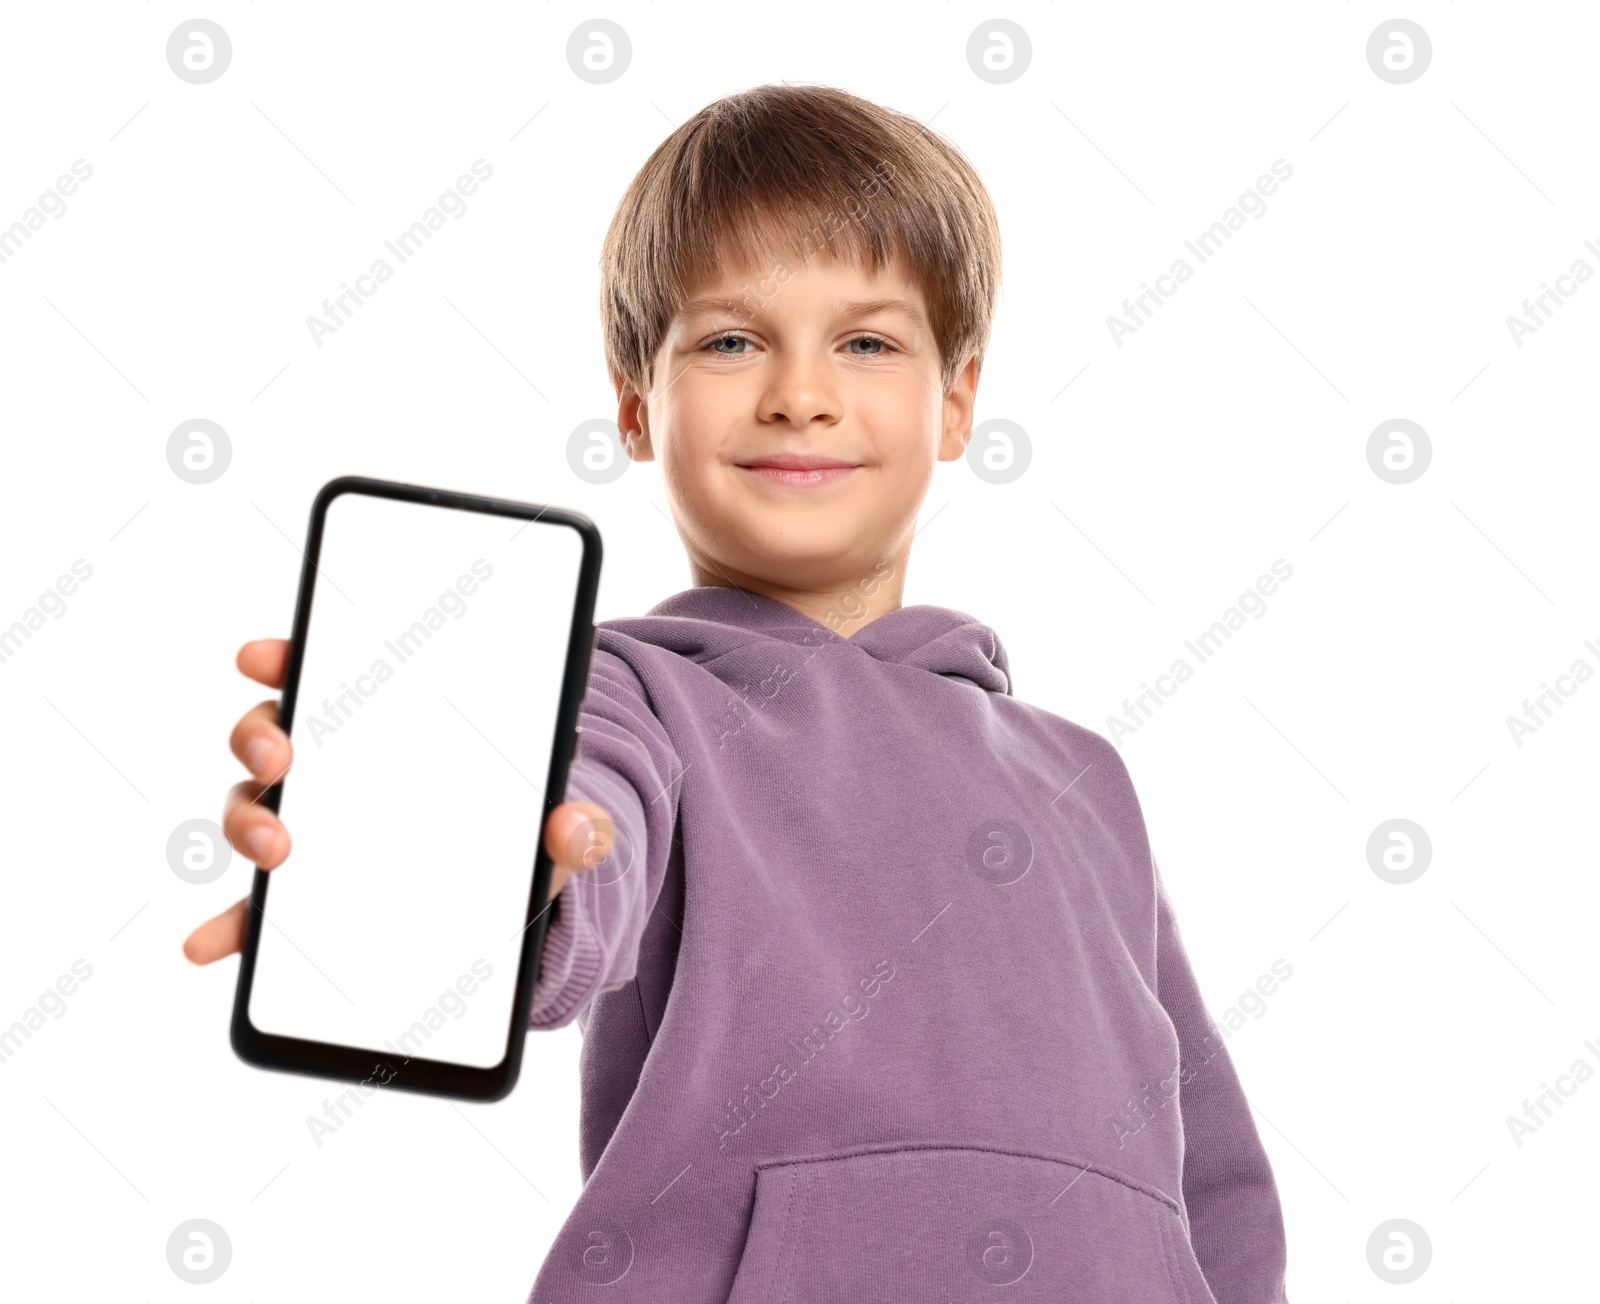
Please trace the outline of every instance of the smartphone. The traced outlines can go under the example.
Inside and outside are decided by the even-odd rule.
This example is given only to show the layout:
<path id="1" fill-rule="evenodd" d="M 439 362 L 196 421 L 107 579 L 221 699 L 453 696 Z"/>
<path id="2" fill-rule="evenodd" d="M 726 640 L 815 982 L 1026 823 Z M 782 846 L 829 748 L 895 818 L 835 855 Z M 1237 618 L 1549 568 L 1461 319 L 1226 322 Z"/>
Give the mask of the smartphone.
<path id="1" fill-rule="evenodd" d="M 356 1082 L 365 1096 L 382 1086 L 472 1100 L 501 1100 L 516 1085 L 548 918 L 551 863 L 542 838 L 548 815 L 563 799 L 595 637 L 593 615 L 601 563 L 601 537 L 590 519 L 565 509 L 359 477 L 340 477 L 321 487 L 311 513 L 278 720 L 295 747 L 292 766 L 259 797 L 290 829 L 292 852 L 276 869 L 255 871 L 231 1026 L 231 1043 L 241 1059 L 257 1067 Z"/>

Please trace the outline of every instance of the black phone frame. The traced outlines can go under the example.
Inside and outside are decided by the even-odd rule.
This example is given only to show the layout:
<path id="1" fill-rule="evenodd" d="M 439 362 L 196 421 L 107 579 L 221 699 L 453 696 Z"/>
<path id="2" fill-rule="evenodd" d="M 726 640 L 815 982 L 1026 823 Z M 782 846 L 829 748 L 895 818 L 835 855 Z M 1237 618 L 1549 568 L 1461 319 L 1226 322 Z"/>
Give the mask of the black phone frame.
<path id="1" fill-rule="evenodd" d="M 593 621 L 602 557 L 601 535 L 589 517 L 566 509 L 358 476 L 340 476 L 321 487 L 312 506 L 279 714 L 282 729 L 290 731 L 309 624 L 326 512 L 333 500 L 344 494 L 360 494 L 568 527 L 578 532 L 583 547 L 542 816 L 534 833 L 534 869 L 505 1055 L 497 1065 L 483 1068 L 414 1056 L 403 1059 L 398 1068 L 383 1052 L 263 1032 L 250 1022 L 248 1008 L 271 873 L 257 866 L 246 916 L 247 924 L 230 1031 L 231 1046 L 244 1062 L 260 1068 L 474 1101 L 496 1101 L 510 1094 L 519 1077 L 530 1010 L 550 914 L 547 898 L 552 868 L 543 833 L 550 814 L 564 798 L 569 769 L 577 748 L 579 713 L 597 635 Z M 260 804 L 277 813 L 284 775 L 261 794 Z"/>

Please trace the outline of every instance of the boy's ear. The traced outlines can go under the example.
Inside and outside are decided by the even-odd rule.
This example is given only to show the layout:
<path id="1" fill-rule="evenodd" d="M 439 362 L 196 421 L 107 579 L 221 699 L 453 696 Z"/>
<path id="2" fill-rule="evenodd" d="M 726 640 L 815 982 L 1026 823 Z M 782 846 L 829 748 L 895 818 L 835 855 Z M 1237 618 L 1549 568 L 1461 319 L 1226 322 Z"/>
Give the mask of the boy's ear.
<path id="1" fill-rule="evenodd" d="M 975 398 L 980 366 L 978 356 L 974 353 L 957 374 L 954 384 L 943 402 L 943 425 L 938 456 L 940 461 L 953 461 L 963 457 L 972 432 Z"/>
<path id="2" fill-rule="evenodd" d="M 619 375 L 614 377 L 618 398 L 618 413 L 616 423 L 625 450 L 631 461 L 638 462 L 654 460 L 648 427 L 648 415 L 645 400 L 631 380 Z"/>

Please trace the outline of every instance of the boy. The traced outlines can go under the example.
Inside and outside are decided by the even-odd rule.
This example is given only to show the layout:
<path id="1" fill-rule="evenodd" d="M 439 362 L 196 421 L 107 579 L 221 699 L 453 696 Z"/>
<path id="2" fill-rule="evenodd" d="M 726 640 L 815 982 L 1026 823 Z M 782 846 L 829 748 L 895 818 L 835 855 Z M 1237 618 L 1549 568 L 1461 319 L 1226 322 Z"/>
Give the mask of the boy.
<path id="1" fill-rule="evenodd" d="M 901 601 L 909 551 L 935 462 L 962 458 L 999 283 L 1001 242 L 987 191 L 956 148 L 908 118 L 834 89 L 774 85 L 715 101 L 657 148 L 623 198 L 602 251 L 604 341 L 628 456 L 660 462 L 694 584 L 638 617 L 601 624 L 568 794 L 547 825 L 556 897 L 530 1025 L 583 1027 L 580 1145 L 585 1188 L 540 1272 L 530 1299 L 705 1302 L 1005 1299 L 1250 1304 L 1284 1301 L 1285 1240 L 1274 1179 L 1233 1068 L 1202 1003 L 1121 757 L 1101 736 L 1015 699 L 999 638 L 970 615 Z M 252 799 L 292 755 L 269 700 L 238 722 L 231 746 L 256 777 L 232 790 L 225 829 L 267 869 L 288 855 L 288 832 Z M 240 948 L 244 902 L 192 934 L 186 952 L 201 963 Z M 278 687 L 287 645 L 263 640 L 240 650 L 244 673 Z"/>

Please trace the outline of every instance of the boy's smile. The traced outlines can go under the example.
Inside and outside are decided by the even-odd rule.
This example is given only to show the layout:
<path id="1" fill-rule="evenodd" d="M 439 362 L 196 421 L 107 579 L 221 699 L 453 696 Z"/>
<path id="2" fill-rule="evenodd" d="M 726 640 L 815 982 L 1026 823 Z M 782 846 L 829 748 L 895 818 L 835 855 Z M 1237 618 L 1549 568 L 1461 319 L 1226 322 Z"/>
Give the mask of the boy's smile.
<path id="1" fill-rule="evenodd" d="M 696 584 L 730 585 L 760 592 L 821 618 L 838 594 L 895 563 L 858 625 L 901 604 L 905 562 L 936 462 L 961 458 L 971 431 L 976 365 L 968 362 L 948 397 L 940 392 L 941 360 L 922 294 L 896 259 L 875 274 L 848 261 L 790 257 L 755 265 L 725 267 L 693 288 L 661 340 L 646 395 L 620 379 L 618 425 L 633 460 L 660 460 L 677 527 L 684 540 Z"/>
<path id="2" fill-rule="evenodd" d="M 790 488 L 810 488 L 834 483 L 862 467 L 861 463 L 820 455 L 789 453 L 773 454 L 738 462 L 737 465 L 767 482 Z"/>

